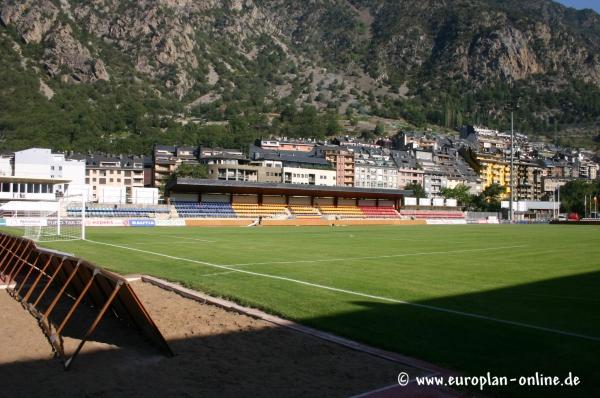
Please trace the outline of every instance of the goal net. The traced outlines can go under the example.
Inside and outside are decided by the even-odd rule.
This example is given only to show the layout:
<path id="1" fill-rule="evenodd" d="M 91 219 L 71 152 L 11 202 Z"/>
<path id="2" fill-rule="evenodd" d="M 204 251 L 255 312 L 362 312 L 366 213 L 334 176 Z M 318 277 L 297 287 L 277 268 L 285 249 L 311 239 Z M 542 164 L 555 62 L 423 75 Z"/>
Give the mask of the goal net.
<path id="1" fill-rule="evenodd" d="M 73 240 L 85 239 L 85 202 L 82 195 L 67 197 L 62 197 L 55 201 L 27 201 L 9 202 L 1 207 L 7 227 L 13 227 L 22 229 L 24 237 L 41 242 Z"/>

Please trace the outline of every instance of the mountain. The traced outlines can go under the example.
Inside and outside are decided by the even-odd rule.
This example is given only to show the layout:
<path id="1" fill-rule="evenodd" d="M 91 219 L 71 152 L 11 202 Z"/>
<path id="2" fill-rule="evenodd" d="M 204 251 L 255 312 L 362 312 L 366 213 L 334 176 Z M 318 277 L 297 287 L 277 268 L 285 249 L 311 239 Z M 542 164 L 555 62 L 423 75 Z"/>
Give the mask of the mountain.
<path id="1" fill-rule="evenodd" d="M 273 133 L 322 137 L 339 131 L 336 114 L 355 120 L 369 115 L 403 119 L 418 127 L 431 123 L 450 128 L 467 122 L 506 127 L 506 109 L 518 101 L 517 126 L 526 132 L 550 135 L 581 128 L 597 131 L 600 120 L 600 16 L 591 10 L 575 11 L 548 0 L 316 0 L 151 0 L 129 1 L 107 0 L 2 0 L 0 4 L 0 148 L 14 149 L 34 145 L 49 145 L 58 149 L 144 152 L 155 142 L 241 146 L 261 135 Z"/>

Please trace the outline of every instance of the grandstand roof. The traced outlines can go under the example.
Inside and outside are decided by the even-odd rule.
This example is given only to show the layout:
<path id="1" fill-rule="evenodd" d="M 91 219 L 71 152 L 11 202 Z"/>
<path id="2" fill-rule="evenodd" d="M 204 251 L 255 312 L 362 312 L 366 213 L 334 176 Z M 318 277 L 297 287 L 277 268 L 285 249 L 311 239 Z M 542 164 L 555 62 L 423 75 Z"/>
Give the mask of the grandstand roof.
<path id="1" fill-rule="evenodd" d="M 317 153 L 314 149 L 310 152 L 283 150 L 274 150 L 266 149 L 252 145 L 251 145 L 249 150 L 251 155 L 252 160 L 263 160 L 282 161 L 285 166 L 292 167 L 301 164 L 318 166 L 327 167 L 327 168 L 331 167 L 328 161 L 323 157 L 317 156 Z"/>
<path id="2" fill-rule="evenodd" d="M 69 179 L 49 178 L 37 177 L 12 176 L 0 176 L 0 182 L 29 183 L 35 183 L 58 184 L 62 184 L 71 182 L 71 180 Z"/>
<path id="3" fill-rule="evenodd" d="M 361 188 L 338 186 L 306 185 L 275 183 L 260 183 L 241 181 L 229 181 L 206 179 L 180 178 L 167 184 L 166 192 L 191 193 L 227 193 L 250 194 L 285 195 L 302 196 L 329 197 L 363 198 L 368 199 L 386 199 L 393 200 L 412 195 L 412 191 L 405 190 L 367 188 Z"/>

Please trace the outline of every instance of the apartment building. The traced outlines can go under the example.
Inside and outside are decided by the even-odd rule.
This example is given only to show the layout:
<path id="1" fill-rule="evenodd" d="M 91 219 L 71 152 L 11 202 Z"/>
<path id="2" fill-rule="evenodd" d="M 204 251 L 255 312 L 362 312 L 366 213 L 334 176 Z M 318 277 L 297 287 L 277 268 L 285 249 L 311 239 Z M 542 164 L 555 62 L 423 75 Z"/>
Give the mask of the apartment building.
<path id="1" fill-rule="evenodd" d="M 332 166 L 336 171 L 336 183 L 340 186 L 354 186 L 355 168 L 354 153 L 343 147 L 330 145 L 319 146 L 318 149 L 322 155 Z"/>
<path id="2" fill-rule="evenodd" d="M 537 201 L 541 199 L 544 193 L 543 186 L 543 169 L 538 164 L 520 161 L 514 163 L 516 198 L 518 200 Z"/>
<path id="3" fill-rule="evenodd" d="M 423 187 L 426 193 L 428 198 L 441 198 L 442 196 L 441 191 L 448 186 L 448 178 L 442 174 L 437 172 L 430 172 L 424 174 L 423 179 Z"/>
<path id="4" fill-rule="evenodd" d="M 52 153 L 51 149 L 43 148 L 31 148 L 0 156 L 0 200 L 55 200 L 58 195 L 83 195 L 87 196 L 88 188 L 85 184 L 85 160 L 69 159 L 63 154 Z"/>
<path id="5" fill-rule="evenodd" d="M 144 188 L 144 158 L 141 156 L 122 155 L 114 156 L 99 154 L 89 155 L 86 159 L 86 174 L 85 181 L 91 188 L 92 197 L 94 201 L 114 203 L 126 203 L 128 198 L 132 197 L 133 188 Z M 113 201 L 111 196 L 115 196 Z"/>
<path id="6" fill-rule="evenodd" d="M 355 187 L 370 188 L 398 189 L 398 168 L 389 151 L 378 148 L 379 149 L 364 147 L 348 147 L 354 152 L 355 170 Z"/>
<path id="7" fill-rule="evenodd" d="M 281 140 L 257 140 L 256 145 L 263 149 L 267 150 L 280 151 L 295 151 L 308 153 L 313 151 L 317 145 L 314 140 L 290 140 L 285 138 Z"/>
<path id="8" fill-rule="evenodd" d="M 255 164 L 272 170 L 270 177 L 274 171 L 277 177 L 280 169 L 282 171 L 278 182 L 282 183 L 314 185 L 324 185 L 333 186 L 337 185 L 337 172 L 326 159 L 322 156 L 322 152 L 315 149 L 310 152 L 302 151 L 276 150 L 268 150 L 252 145 L 250 149 L 251 164 Z"/>
<path id="9" fill-rule="evenodd" d="M 398 168 L 397 177 L 398 184 L 397 189 L 404 189 L 407 184 L 415 183 L 423 186 L 424 171 L 420 165 L 419 166 L 412 150 L 395 150 L 390 152 L 393 160 Z"/>
<path id="10" fill-rule="evenodd" d="M 497 184 L 505 188 L 505 192 L 503 197 L 508 198 L 510 195 L 510 181 L 511 177 L 510 162 L 506 160 L 502 157 L 483 154 L 477 154 L 477 161 L 479 164 L 479 176 L 482 182 L 482 190 L 493 184 Z"/>
<path id="11" fill-rule="evenodd" d="M 197 164 L 199 155 L 198 152 L 198 148 L 190 147 L 180 147 L 156 145 L 153 151 L 152 182 L 152 186 L 157 187 L 161 187 L 169 177 L 182 163 Z"/>

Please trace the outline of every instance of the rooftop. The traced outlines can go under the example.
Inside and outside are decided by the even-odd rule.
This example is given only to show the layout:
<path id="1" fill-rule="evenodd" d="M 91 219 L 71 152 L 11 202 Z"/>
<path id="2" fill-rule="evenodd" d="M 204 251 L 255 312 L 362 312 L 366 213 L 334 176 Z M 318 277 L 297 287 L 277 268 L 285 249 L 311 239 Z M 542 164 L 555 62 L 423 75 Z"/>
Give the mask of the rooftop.
<path id="1" fill-rule="evenodd" d="M 207 193 L 211 192 L 220 193 L 260 194 L 304 196 L 360 198 L 400 199 L 405 196 L 410 196 L 413 191 L 388 189 L 362 188 L 339 186 L 300 185 L 296 184 L 268 183 L 259 183 L 239 181 L 228 181 L 204 179 L 180 178 L 169 183 L 166 188 L 167 192 Z"/>

